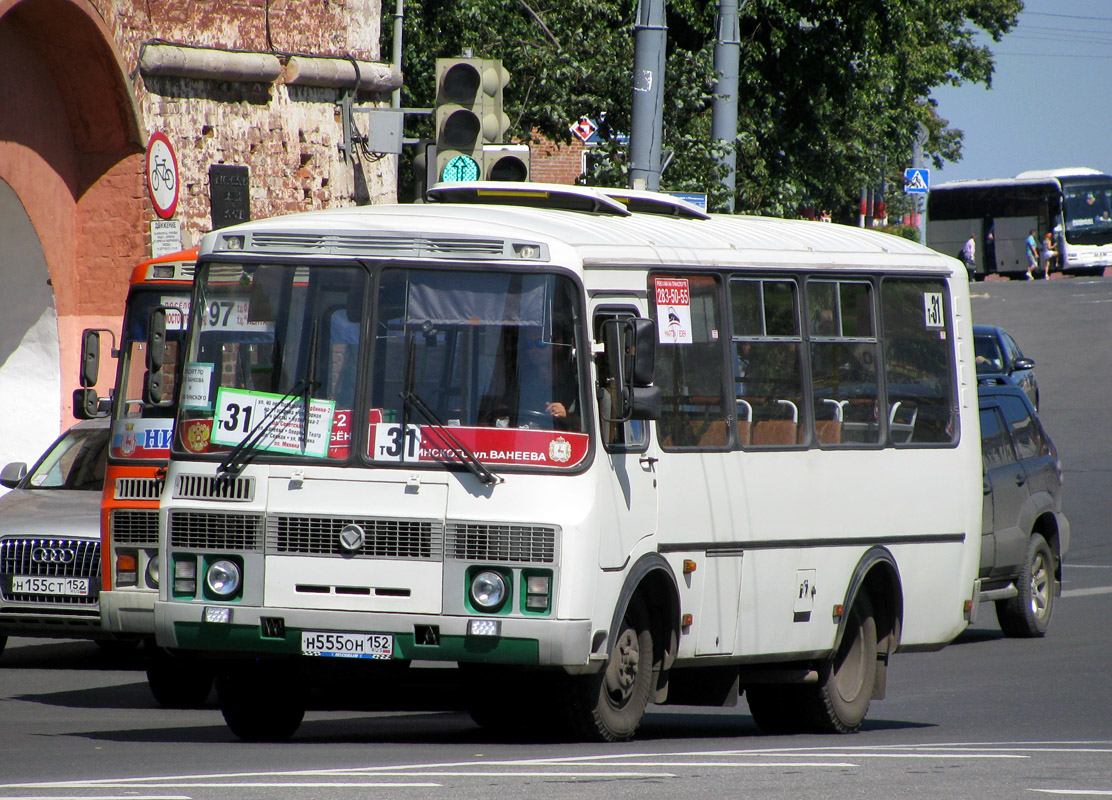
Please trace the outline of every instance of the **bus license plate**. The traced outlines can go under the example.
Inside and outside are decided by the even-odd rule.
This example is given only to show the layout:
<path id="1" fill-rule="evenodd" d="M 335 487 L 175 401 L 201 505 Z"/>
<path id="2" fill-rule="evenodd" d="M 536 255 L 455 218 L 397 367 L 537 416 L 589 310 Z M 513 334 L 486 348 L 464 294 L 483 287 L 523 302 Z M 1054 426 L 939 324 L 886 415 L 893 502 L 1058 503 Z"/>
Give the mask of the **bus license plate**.
<path id="1" fill-rule="evenodd" d="M 383 659 L 391 659 L 393 652 L 393 636 L 386 634 L 354 634 L 308 631 L 302 631 L 302 654 L 310 656 Z"/>
<path id="2" fill-rule="evenodd" d="M 89 578 L 62 577 L 23 576 L 12 576 L 12 593 L 69 596 L 89 596 Z"/>

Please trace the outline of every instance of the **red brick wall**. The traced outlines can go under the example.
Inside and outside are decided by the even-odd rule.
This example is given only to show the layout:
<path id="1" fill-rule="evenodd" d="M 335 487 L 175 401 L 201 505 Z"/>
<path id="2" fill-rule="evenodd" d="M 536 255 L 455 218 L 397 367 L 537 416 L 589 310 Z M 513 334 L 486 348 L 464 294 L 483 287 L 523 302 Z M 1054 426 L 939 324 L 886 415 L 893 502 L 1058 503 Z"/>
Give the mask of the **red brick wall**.
<path id="1" fill-rule="evenodd" d="M 559 184 L 574 185 L 583 171 L 583 160 L 586 147 L 582 141 L 576 138 L 569 144 L 551 142 L 535 132 L 530 155 L 530 175 L 532 181 Z"/>

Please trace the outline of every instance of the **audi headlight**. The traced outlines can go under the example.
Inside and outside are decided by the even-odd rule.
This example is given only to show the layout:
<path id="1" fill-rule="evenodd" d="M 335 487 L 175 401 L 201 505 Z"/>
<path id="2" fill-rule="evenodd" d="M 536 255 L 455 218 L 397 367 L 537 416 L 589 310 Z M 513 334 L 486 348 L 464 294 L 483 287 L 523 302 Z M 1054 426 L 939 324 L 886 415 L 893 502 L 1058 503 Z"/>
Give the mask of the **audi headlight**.
<path id="1" fill-rule="evenodd" d="M 219 597 L 229 597 L 235 594 L 241 584 L 241 574 L 240 567 L 235 563 L 226 559 L 221 559 L 211 563 L 206 572 L 205 581 L 207 589 L 213 594 Z"/>
<path id="2" fill-rule="evenodd" d="M 498 572 L 490 570 L 486 570 L 477 573 L 472 577 L 470 588 L 470 597 L 472 602 L 477 609 L 483 611 L 493 611 L 500 607 L 507 597 L 507 586 L 505 578 Z"/>

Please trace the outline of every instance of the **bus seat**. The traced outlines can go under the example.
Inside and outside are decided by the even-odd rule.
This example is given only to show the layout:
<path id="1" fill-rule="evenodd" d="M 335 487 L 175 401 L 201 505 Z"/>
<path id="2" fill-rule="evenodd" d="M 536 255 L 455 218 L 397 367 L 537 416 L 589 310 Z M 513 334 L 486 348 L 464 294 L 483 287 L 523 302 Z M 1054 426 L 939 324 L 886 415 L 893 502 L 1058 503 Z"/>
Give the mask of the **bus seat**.
<path id="1" fill-rule="evenodd" d="M 712 420 L 703 423 L 698 426 L 697 442 L 700 447 L 725 447 L 728 442 L 728 430 L 726 420 Z"/>
<path id="2" fill-rule="evenodd" d="M 752 439 L 751 444 L 755 446 L 774 445 L 784 446 L 797 444 L 797 423 L 791 420 L 763 420 L 757 422 L 752 429 Z"/>
<path id="3" fill-rule="evenodd" d="M 817 440 L 821 444 L 840 444 L 842 439 L 842 422 L 838 419 L 832 420 L 816 420 L 815 424 Z"/>

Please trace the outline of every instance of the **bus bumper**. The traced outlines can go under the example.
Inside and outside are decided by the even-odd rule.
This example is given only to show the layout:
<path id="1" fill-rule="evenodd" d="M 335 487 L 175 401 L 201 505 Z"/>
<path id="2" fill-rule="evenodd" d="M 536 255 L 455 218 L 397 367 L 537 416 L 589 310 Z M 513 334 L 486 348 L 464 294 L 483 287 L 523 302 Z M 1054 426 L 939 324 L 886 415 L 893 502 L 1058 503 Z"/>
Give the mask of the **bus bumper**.
<path id="1" fill-rule="evenodd" d="M 100 603 L 102 624 L 105 629 L 112 632 L 152 635 L 155 630 L 154 606 L 159 594 L 153 590 L 116 590 L 100 592 Z"/>
<path id="2" fill-rule="evenodd" d="M 159 601 L 155 605 L 155 630 L 158 643 L 161 647 L 197 651 L 221 658 L 301 655 L 302 631 L 361 634 L 390 634 L 393 638 L 393 659 L 508 664 L 528 666 L 586 667 L 590 657 L 591 625 L 589 620 L 562 620 L 488 616 L 405 615 L 321 610 L 224 606 Z M 468 631 L 471 620 L 500 622 L 498 635 L 477 635 Z M 230 610 L 226 621 L 206 621 L 206 609 Z"/>

